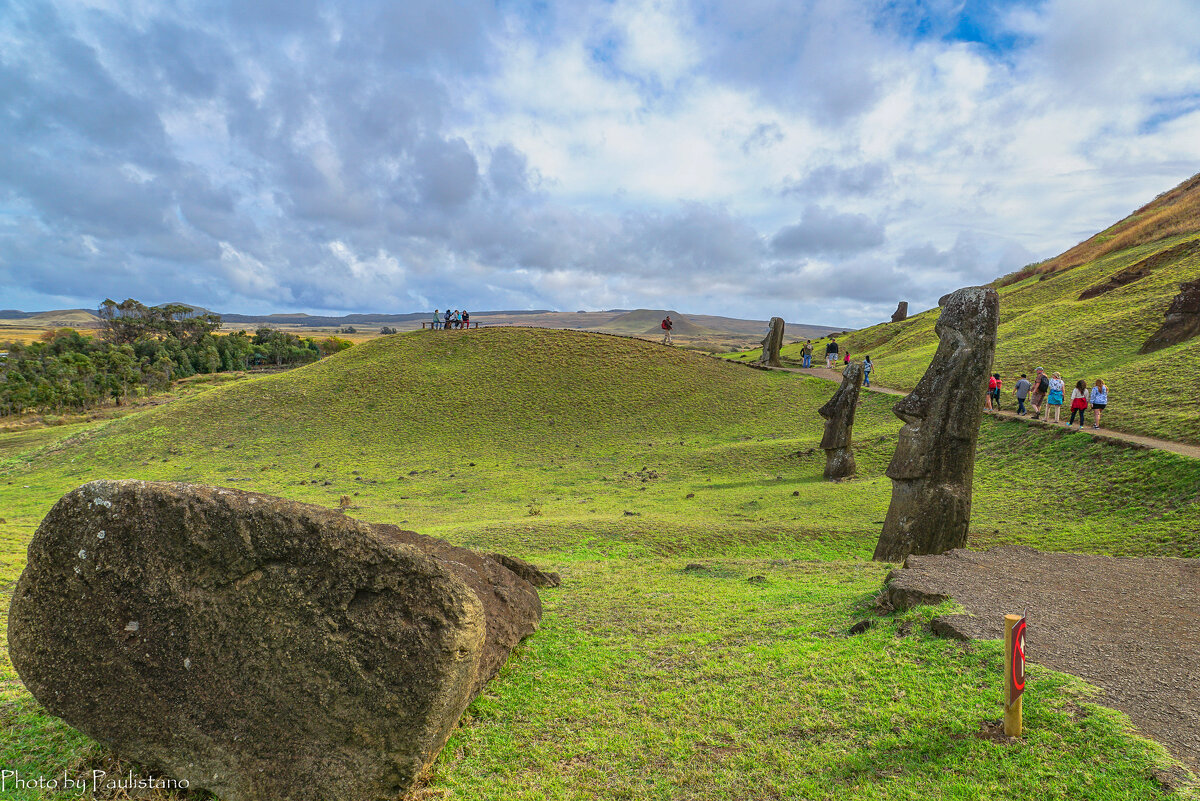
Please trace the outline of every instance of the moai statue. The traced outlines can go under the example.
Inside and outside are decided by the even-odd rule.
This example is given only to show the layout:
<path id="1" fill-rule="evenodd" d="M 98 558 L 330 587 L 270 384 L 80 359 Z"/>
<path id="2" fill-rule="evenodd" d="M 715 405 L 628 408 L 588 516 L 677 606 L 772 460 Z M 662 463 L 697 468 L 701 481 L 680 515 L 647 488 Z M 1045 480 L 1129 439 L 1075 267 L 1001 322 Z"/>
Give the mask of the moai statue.
<path id="1" fill-rule="evenodd" d="M 857 470 L 852 451 L 852 432 L 858 399 L 864 376 L 863 365 L 858 362 L 852 362 L 843 369 L 841 385 L 832 397 L 817 412 L 826 419 L 823 436 L 820 446 L 826 453 L 825 479 L 834 480 L 853 476 Z"/>
<path id="2" fill-rule="evenodd" d="M 900 301 L 896 310 L 891 317 L 891 322 L 899 322 L 907 319 L 908 303 L 907 301 Z"/>
<path id="3" fill-rule="evenodd" d="M 886 473 L 893 481 L 891 504 L 873 557 L 879 561 L 901 561 L 911 554 L 935 554 L 966 545 L 970 516 L 974 459 L 983 406 L 983 397 L 995 350 L 1000 300 L 994 288 L 970 286 L 945 296 L 938 302 L 942 309 L 935 329 L 941 340 L 929 368 L 911 393 L 893 406 L 894 413 L 904 421 L 894 455 Z"/>
<path id="4" fill-rule="evenodd" d="M 776 367 L 783 367 L 780 358 L 780 349 L 783 343 L 785 323 L 781 317 L 772 317 L 770 323 L 770 330 L 762 342 L 763 351 L 759 360 L 760 364 Z"/>

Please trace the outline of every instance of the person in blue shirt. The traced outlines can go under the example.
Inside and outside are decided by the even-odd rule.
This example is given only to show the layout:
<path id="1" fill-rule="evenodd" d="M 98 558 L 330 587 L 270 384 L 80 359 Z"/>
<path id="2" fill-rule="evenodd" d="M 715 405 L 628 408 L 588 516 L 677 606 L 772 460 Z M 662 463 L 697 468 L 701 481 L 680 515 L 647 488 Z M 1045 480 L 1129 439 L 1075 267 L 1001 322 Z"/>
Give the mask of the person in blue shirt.
<path id="1" fill-rule="evenodd" d="M 1108 399 L 1107 392 L 1107 388 L 1102 379 L 1095 379 L 1095 385 L 1091 391 L 1089 399 L 1094 413 L 1094 429 L 1100 429 L 1101 412 L 1106 408 Z"/>
<path id="2" fill-rule="evenodd" d="M 433 320 L 430 328 L 435 330 L 439 327 L 441 323 L 441 319 L 440 315 L 439 310 L 435 309 L 433 316 Z"/>
<path id="3" fill-rule="evenodd" d="M 870 376 L 873 369 L 873 364 L 869 355 L 866 355 L 863 362 L 864 380 L 864 386 L 870 387 Z"/>

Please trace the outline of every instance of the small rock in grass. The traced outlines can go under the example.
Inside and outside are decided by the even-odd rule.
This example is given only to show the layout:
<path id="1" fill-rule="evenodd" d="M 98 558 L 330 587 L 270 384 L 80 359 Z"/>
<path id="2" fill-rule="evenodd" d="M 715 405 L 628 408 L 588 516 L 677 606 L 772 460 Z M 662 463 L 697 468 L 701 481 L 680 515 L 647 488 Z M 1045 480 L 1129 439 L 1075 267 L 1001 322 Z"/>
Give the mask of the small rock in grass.
<path id="1" fill-rule="evenodd" d="M 313 467 L 315 468 L 313 469 L 317 469 L 321 467 L 321 463 L 320 462 L 316 462 Z"/>
<path id="2" fill-rule="evenodd" d="M 708 569 L 707 566 L 699 563 L 690 563 L 684 566 L 684 572 L 694 572 L 705 571 Z"/>
<path id="3" fill-rule="evenodd" d="M 799 497 L 800 494 L 798 490 L 794 491 L 793 490 L 792 496 L 795 497 Z"/>
<path id="4" fill-rule="evenodd" d="M 695 495 L 694 493 L 689 493 L 684 497 L 687 499 L 692 499 L 696 496 Z"/>
<path id="5" fill-rule="evenodd" d="M 764 584 L 767 580 L 765 576 L 761 575 L 756 575 L 747 579 L 748 582 L 754 584 Z"/>
<path id="6" fill-rule="evenodd" d="M 868 619 L 864 619 L 855 624 L 850 628 L 848 633 L 851 635 L 857 635 L 865 632 L 874 626 L 875 622 Z"/>
<path id="7" fill-rule="evenodd" d="M 637 516 L 640 514 L 639 513 L 632 511 L 626 510 L 623 512 L 624 516 Z"/>

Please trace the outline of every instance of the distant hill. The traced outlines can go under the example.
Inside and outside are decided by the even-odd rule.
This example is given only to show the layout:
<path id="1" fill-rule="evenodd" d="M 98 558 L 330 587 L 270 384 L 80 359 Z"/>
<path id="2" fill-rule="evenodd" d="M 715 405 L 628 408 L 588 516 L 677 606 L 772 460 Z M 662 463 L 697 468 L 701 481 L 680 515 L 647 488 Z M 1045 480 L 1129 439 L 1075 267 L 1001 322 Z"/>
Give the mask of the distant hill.
<path id="1" fill-rule="evenodd" d="M 97 327 L 101 321 L 94 311 L 83 309 L 67 309 L 37 312 L 25 312 L 14 310 L 0 310 L 0 321 L 19 321 L 30 327 Z"/>
<path id="2" fill-rule="evenodd" d="M 1004 404 L 1012 407 L 1011 388 L 1020 372 L 1032 376 L 1037 366 L 1061 373 L 1069 388 L 1080 377 L 1091 383 L 1099 376 L 1110 386 L 1110 402 L 1103 421 L 1114 428 L 1186 442 L 1200 442 L 1200 335 L 1146 355 L 1140 352 L 1146 340 L 1162 326 L 1166 310 L 1180 293 L 1180 283 L 1200 278 L 1200 179 L 1197 175 L 1096 236 L 1041 265 L 997 281 L 1001 296 L 999 338 L 994 367 L 1004 380 Z M 876 365 L 875 379 L 880 385 L 909 389 L 920 379 L 937 346 L 934 324 L 939 310 L 932 309 L 898 323 L 884 323 L 852 333 L 842 340 L 855 356 L 870 354 Z M 783 350 L 784 355 L 799 358 L 794 345 Z"/>
<path id="3" fill-rule="evenodd" d="M 637 309 L 618 316 L 602 326 L 600 330 L 607 332 L 628 335 L 662 335 L 661 321 L 669 315 L 672 319 L 674 325 L 672 335 L 697 336 L 713 335 L 719 332 L 717 330 L 698 325 L 679 312 L 672 310 Z"/>

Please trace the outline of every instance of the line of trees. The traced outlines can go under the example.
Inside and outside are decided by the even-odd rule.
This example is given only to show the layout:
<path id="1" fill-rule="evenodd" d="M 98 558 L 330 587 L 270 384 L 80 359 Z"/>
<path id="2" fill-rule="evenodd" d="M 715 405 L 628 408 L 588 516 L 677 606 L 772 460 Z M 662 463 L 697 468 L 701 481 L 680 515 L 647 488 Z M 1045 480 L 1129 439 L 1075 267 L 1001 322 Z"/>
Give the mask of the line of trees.
<path id="1" fill-rule="evenodd" d="M 183 305 L 148 307 L 130 298 L 119 304 L 107 299 L 99 310 L 103 326 L 101 338 L 86 337 L 71 328 L 45 332 L 40 342 L 0 344 L 0 351 L 8 351 L 0 360 L 0 417 L 31 411 L 48 412 L 78 411 L 111 402 L 120 405 L 131 397 L 139 397 L 167 389 L 174 380 L 198 374 L 241 370 L 260 365 L 283 367 L 300 366 L 351 346 L 349 341 L 335 337 L 319 341 L 264 327 L 250 336 L 241 331 L 226 335 L 214 335 L 221 324 L 220 316 L 206 312 L 198 313 Z"/>

